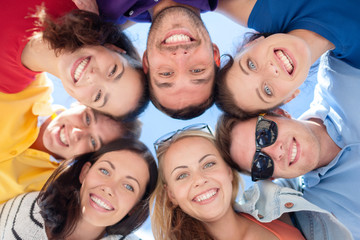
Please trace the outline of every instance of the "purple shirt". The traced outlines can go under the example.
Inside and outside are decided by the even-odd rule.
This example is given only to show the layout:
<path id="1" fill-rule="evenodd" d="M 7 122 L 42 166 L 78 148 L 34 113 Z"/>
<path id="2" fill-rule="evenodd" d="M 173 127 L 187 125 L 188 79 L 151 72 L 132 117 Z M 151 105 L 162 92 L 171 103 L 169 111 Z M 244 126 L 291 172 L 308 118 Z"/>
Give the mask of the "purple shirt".
<path id="1" fill-rule="evenodd" d="M 129 20 L 136 22 L 151 22 L 151 18 L 150 14 L 148 10 L 157 4 L 161 0 L 96 0 L 99 8 L 100 14 L 105 20 L 122 24 Z M 200 9 L 201 13 L 208 11 L 212 11 L 216 9 L 218 0 L 174 0 L 175 2 L 188 5 L 196 8 Z"/>

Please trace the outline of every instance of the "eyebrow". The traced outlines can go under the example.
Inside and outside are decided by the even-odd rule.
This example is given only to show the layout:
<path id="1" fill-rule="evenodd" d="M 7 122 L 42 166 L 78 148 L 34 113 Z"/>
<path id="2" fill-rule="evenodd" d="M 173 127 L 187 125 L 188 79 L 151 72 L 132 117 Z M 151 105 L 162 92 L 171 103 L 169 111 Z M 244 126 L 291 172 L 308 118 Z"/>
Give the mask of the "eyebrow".
<path id="1" fill-rule="evenodd" d="M 207 154 L 205 155 L 199 159 L 198 163 L 201 163 L 203 160 L 209 156 L 214 156 L 214 154 Z M 188 166 L 182 165 L 180 166 L 179 166 L 173 169 L 173 171 L 171 173 L 172 175 L 175 170 L 184 168 L 188 168 Z"/>
<path id="2" fill-rule="evenodd" d="M 173 86 L 175 84 L 173 83 L 166 82 L 164 83 L 158 81 L 160 80 L 155 79 L 154 80 L 155 85 L 159 88 L 169 88 Z"/>
<path id="3" fill-rule="evenodd" d="M 245 67 L 244 69 L 241 63 L 242 58 L 240 58 L 238 62 L 240 69 L 245 73 L 243 74 L 249 75 L 249 74 L 245 69 Z"/>
<path id="4" fill-rule="evenodd" d="M 256 88 L 256 92 L 259 98 L 265 103 L 271 103 L 267 101 L 262 97 L 258 88 Z"/>
<path id="5" fill-rule="evenodd" d="M 138 185 L 140 188 L 140 182 L 139 184 L 138 180 L 131 176 L 126 176 L 126 178 L 134 180 Z M 108 163 L 113 170 L 115 170 L 115 167 L 110 161 L 106 160 L 101 160 L 104 162 Z"/>
<path id="6" fill-rule="evenodd" d="M 124 63 L 122 61 L 121 66 L 122 64 L 122 70 L 114 79 L 115 82 L 120 80 L 125 71 Z M 104 97 L 104 100 L 102 105 L 98 107 L 100 108 L 104 107 L 108 101 L 109 99 L 109 93 L 106 93 Z"/>
<path id="7" fill-rule="evenodd" d="M 97 123 L 97 115 L 98 113 L 93 110 L 92 111 L 94 117 L 94 121 L 96 125 Z M 100 135 L 99 137 L 100 147 L 104 145 L 103 142 L 102 138 L 101 137 Z"/>

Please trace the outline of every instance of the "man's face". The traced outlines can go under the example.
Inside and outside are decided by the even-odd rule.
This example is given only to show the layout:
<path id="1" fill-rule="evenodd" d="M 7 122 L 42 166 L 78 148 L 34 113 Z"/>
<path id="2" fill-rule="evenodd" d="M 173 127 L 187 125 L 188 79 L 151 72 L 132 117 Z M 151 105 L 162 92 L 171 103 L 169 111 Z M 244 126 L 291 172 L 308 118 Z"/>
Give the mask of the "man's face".
<path id="1" fill-rule="evenodd" d="M 183 7 L 170 7 L 160 12 L 154 19 L 149 33 L 146 52 L 144 53 L 143 64 L 145 72 L 150 74 L 151 91 L 161 105 L 169 109 L 178 110 L 190 106 L 199 105 L 207 100 L 211 95 L 214 82 L 215 73 L 214 68 L 215 64 L 214 59 L 219 59 L 219 51 L 216 45 L 212 44 L 208 33 L 201 19 L 192 11 Z"/>
<path id="2" fill-rule="evenodd" d="M 270 156 L 274 163 L 274 170 L 273 177 L 278 178 L 292 178 L 300 176 L 317 168 L 320 160 L 320 146 L 319 139 L 315 136 L 313 131 L 309 127 L 306 121 L 300 121 L 283 117 L 266 116 L 265 118 L 276 122 L 278 127 L 278 135 L 275 143 L 260 150 Z M 231 132 L 231 140 L 230 155 L 234 162 L 242 169 L 250 173 L 253 159 L 256 150 L 255 139 L 255 129 L 257 118 L 253 118 L 249 120 L 237 123 Z"/>

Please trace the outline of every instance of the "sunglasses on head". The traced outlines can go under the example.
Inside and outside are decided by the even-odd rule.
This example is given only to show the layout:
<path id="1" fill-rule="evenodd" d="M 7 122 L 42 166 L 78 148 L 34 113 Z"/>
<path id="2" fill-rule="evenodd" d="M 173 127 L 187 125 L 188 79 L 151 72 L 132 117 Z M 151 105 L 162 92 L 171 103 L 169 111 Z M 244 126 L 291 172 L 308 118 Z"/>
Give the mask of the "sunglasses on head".
<path id="1" fill-rule="evenodd" d="M 166 142 L 170 141 L 174 138 L 173 137 L 182 132 L 186 131 L 190 131 L 203 130 L 213 135 L 213 133 L 209 125 L 208 125 L 204 123 L 196 123 L 198 124 L 193 124 L 185 127 L 181 129 L 179 129 L 175 131 L 170 132 L 162 136 L 156 140 L 153 144 L 156 152 L 157 152 L 160 146 Z"/>
<path id="2" fill-rule="evenodd" d="M 257 120 L 255 132 L 255 137 L 256 151 L 253 160 L 251 169 L 251 173 L 252 181 L 263 180 L 272 177 L 274 170 L 274 163 L 272 159 L 265 153 L 261 152 L 261 149 L 269 146 L 275 143 L 278 135 L 278 129 L 277 124 L 273 121 L 264 118 L 264 115 L 260 115 Z"/>

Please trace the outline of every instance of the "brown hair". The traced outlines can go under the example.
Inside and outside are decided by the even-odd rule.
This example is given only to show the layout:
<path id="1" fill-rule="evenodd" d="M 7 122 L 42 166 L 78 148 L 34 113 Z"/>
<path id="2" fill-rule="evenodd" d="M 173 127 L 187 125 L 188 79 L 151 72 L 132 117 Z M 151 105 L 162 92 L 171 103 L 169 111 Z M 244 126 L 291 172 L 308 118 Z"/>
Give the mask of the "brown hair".
<path id="1" fill-rule="evenodd" d="M 157 153 L 159 172 L 157 184 L 153 194 L 150 199 L 151 207 L 151 218 L 152 228 L 155 239 L 160 240 L 179 240 L 186 239 L 209 240 L 213 238 L 208 232 L 202 222 L 186 214 L 180 207 L 173 205 L 168 196 L 165 187 L 166 181 L 163 172 L 163 165 L 165 153 L 173 143 L 181 139 L 189 137 L 202 137 L 210 141 L 218 149 L 215 139 L 211 134 L 200 131 L 188 130 L 177 134 L 170 140 L 159 146 Z M 239 189 L 239 185 L 241 178 L 235 169 L 232 169 L 233 176 L 232 187 L 233 185 L 232 199 L 232 204 L 234 204 Z"/>
<path id="2" fill-rule="evenodd" d="M 194 118 L 199 116 L 202 114 L 214 104 L 214 93 L 218 76 L 219 68 L 214 62 L 214 70 L 215 74 L 214 81 L 211 92 L 211 94 L 208 99 L 207 99 L 202 103 L 198 105 L 193 105 L 180 109 L 176 110 L 164 107 L 164 106 L 160 104 L 156 97 L 153 93 L 153 89 L 150 83 L 149 85 L 150 99 L 154 106 L 159 110 L 169 116 L 176 119 L 186 120 Z M 147 76 L 147 77 L 150 81 L 150 71 L 149 69 Z"/>

